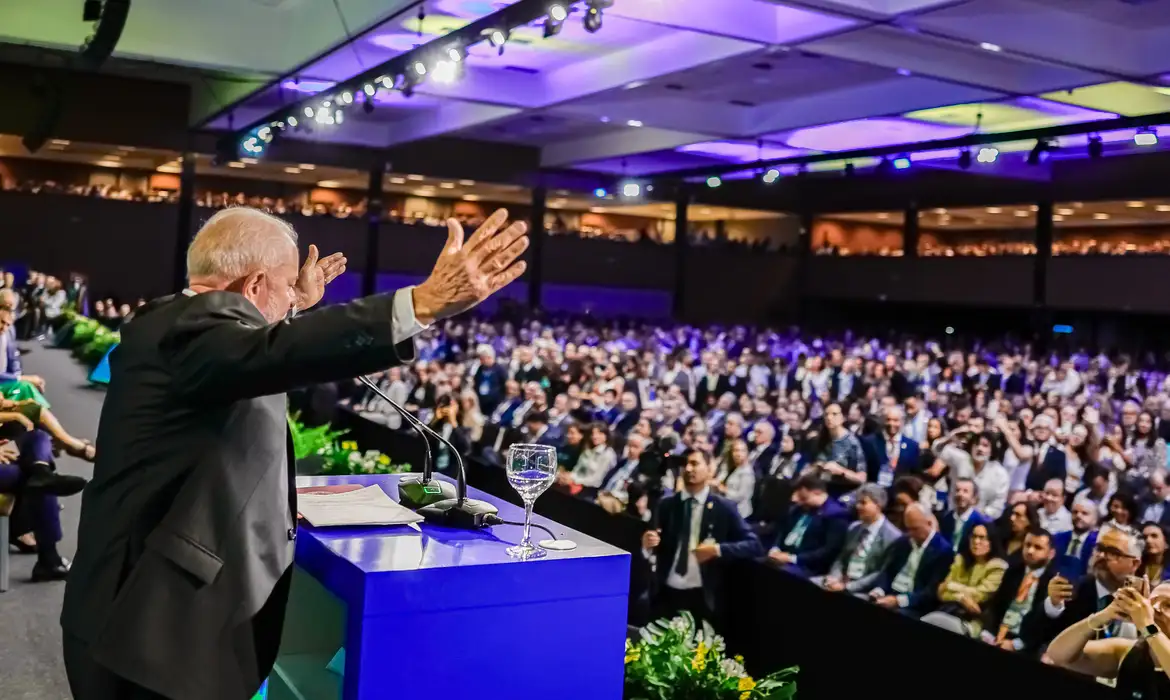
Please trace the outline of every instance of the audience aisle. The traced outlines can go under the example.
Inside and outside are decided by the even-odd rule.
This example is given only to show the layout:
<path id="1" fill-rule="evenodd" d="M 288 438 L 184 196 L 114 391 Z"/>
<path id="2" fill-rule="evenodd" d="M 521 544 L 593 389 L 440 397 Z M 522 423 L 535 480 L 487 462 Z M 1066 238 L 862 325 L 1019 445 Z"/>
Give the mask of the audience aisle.
<path id="1" fill-rule="evenodd" d="M 66 700 L 70 696 L 61 660 L 59 617 L 64 584 L 56 583 L 28 583 L 35 557 L 12 555 L 12 585 L 9 591 L 0 595 L 0 694 L 6 700 Z M 104 393 L 89 388 L 84 370 L 66 351 L 37 348 L 23 357 L 25 372 L 45 377 L 48 396 L 53 405 L 53 410 L 64 424 L 73 427 L 80 434 L 90 436 L 96 435 Z M 64 556 L 72 558 L 76 543 L 80 497 L 66 498 L 62 521 L 64 537 L 59 549 Z M 92 473 L 91 466 L 71 457 L 63 456 L 58 461 L 58 469 L 64 473 L 88 477 Z"/>

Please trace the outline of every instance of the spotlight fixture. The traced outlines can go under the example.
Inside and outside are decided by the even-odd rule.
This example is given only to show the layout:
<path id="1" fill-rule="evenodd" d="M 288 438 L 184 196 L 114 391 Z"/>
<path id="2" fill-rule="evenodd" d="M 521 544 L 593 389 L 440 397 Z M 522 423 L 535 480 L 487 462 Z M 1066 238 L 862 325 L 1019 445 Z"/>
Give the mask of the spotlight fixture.
<path id="1" fill-rule="evenodd" d="M 970 149 L 964 147 L 960 152 L 958 160 L 958 164 L 960 168 L 965 170 L 970 168 L 972 164 L 972 155 Z"/>
<path id="2" fill-rule="evenodd" d="M 709 188 L 715 188 L 719 187 L 722 183 L 720 178 L 716 176 L 712 176 L 706 179 L 706 183 Z"/>
<path id="3" fill-rule="evenodd" d="M 450 84 L 455 82 L 458 76 L 458 64 L 447 60 L 443 60 L 436 63 L 433 68 L 432 75 L 434 82 L 441 84 Z"/>
<path id="4" fill-rule="evenodd" d="M 555 3 L 549 6 L 548 13 L 543 25 L 543 37 L 547 39 L 556 35 L 562 30 L 564 20 L 568 17 L 568 11 L 565 6 L 558 3 Z"/>
<path id="5" fill-rule="evenodd" d="M 911 158 L 907 155 L 903 155 L 893 159 L 893 167 L 898 170 L 902 170 L 909 169 L 912 164 Z"/>
<path id="6" fill-rule="evenodd" d="M 493 29 L 486 32 L 489 44 L 498 50 L 498 55 L 502 56 L 504 53 L 506 41 L 508 41 L 509 35 L 507 31 L 499 29 Z"/>
<path id="7" fill-rule="evenodd" d="M 599 198 L 605 198 L 608 194 L 606 188 L 599 187 L 594 190 L 594 195 Z"/>
<path id="8" fill-rule="evenodd" d="M 622 187 L 622 196 L 629 198 L 635 198 L 640 196 L 641 192 L 641 187 L 638 183 L 632 182 L 627 182 Z"/>
<path id="9" fill-rule="evenodd" d="M 296 116 L 290 115 L 287 119 L 287 123 L 289 127 L 294 127 L 294 128 L 298 126 L 298 120 Z"/>
<path id="10" fill-rule="evenodd" d="M 340 100 L 342 102 L 345 104 L 352 104 L 353 100 L 353 95 L 350 91 L 346 91 L 342 93 Z"/>
<path id="11" fill-rule="evenodd" d="M 999 149 L 992 147 L 981 147 L 976 156 L 977 162 L 985 164 L 993 163 L 997 160 L 999 153 Z"/>
<path id="12" fill-rule="evenodd" d="M 1089 137 L 1087 146 L 1089 157 L 1095 159 L 1102 157 L 1103 153 L 1103 141 L 1099 134 L 1094 134 Z"/>
<path id="13" fill-rule="evenodd" d="M 334 123 L 339 124 L 343 123 L 343 112 L 340 108 L 335 111 L 334 116 Z"/>
<path id="14" fill-rule="evenodd" d="M 412 66 L 414 73 L 418 76 L 425 76 L 427 72 L 427 68 L 426 64 L 421 61 L 417 61 Z"/>
<path id="15" fill-rule="evenodd" d="M 601 29 L 602 25 L 602 10 L 613 5 L 613 0 L 590 0 L 587 6 L 583 22 L 585 30 L 590 33 L 595 33 Z"/>
<path id="16" fill-rule="evenodd" d="M 450 61 L 454 63 L 458 63 L 462 61 L 465 54 L 463 50 L 458 46 L 453 46 L 447 49 L 447 56 Z"/>
<path id="17" fill-rule="evenodd" d="M 1134 144 L 1145 147 L 1158 145 L 1158 136 L 1156 131 L 1148 126 L 1137 130 L 1134 136 Z"/>
<path id="18" fill-rule="evenodd" d="M 376 86 L 368 82 L 363 88 L 363 92 L 369 97 L 373 97 L 376 92 Z"/>
<path id="19" fill-rule="evenodd" d="M 1039 139 L 1033 148 L 1026 157 L 1026 164 L 1032 166 L 1037 165 L 1046 160 L 1049 154 L 1050 144 L 1046 139 Z"/>
<path id="20" fill-rule="evenodd" d="M 774 168 L 769 170 L 763 175 L 762 179 L 765 184 L 771 184 L 775 182 L 780 176 L 780 171 Z"/>

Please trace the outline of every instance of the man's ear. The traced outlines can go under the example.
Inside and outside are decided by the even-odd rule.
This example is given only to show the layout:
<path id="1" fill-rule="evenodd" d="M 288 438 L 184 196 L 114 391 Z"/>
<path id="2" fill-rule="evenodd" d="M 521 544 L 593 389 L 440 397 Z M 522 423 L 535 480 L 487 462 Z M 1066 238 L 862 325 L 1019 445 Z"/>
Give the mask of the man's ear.
<path id="1" fill-rule="evenodd" d="M 250 299 L 257 299 L 266 286 L 266 274 L 262 271 L 255 271 L 242 279 L 239 292 Z"/>

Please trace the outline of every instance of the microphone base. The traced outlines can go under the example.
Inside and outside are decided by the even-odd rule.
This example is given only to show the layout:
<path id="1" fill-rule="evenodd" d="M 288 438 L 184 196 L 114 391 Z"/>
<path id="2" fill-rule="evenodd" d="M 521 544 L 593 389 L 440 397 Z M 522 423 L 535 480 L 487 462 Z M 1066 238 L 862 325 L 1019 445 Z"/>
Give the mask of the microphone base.
<path id="1" fill-rule="evenodd" d="M 424 516 L 427 522 L 459 529 L 478 529 L 488 527 L 490 523 L 486 522 L 487 516 L 498 514 L 498 508 L 486 502 L 472 499 L 465 499 L 460 506 L 457 498 L 452 498 L 439 501 L 418 509 L 418 513 Z"/>
<path id="2" fill-rule="evenodd" d="M 436 479 L 424 480 L 420 474 L 401 478 L 398 485 L 399 489 L 399 501 L 402 506 L 416 511 L 423 507 L 445 500 L 455 499 L 457 495 L 456 486 L 447 482 Z"/>

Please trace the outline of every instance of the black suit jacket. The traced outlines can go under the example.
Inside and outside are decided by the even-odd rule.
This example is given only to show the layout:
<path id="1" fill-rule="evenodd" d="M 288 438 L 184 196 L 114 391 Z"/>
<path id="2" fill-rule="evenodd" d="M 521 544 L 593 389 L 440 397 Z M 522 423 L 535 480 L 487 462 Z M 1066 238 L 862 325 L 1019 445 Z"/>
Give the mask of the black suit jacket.
<path id="1" fill-rule="evenodd" d="M 287 391 L 299 385 L 326 382 L 376 371 L 411 359 L 412 343 L 394 346 L 392 331 L 393 295 L 380 295 L 303 314 L 292 320 L 269 325 L 253 305 L 236 292 L 210 292 L 160 299 L 144 307 L 123 327 L 121 344 L 111 355 L 111 380 L 101 417 L 94 475 L 83 496 L 77 555 L 66 586 L 61 622 L 65 632 L 86 644 L 93 660 L 118 675 L 175 700 L 248 700 L 270 673 L 280 639 L 294 550 L 296 519 L 295 470 L 287 421 Z"/>
<path id="2" fill-rule="evenodd" d="M 1044 611 L 1044 602 L 1047 596 L 1048 585 L 1055 574 L 1055 566 L 1049 565 L 1040 576 L 1031 606 L 1025 614 L 1020 627 L 1018 637 L 1024 645 L 1024 651 L 1035 653 L 1050 638 L 1049 631 L 1052 626 Z M 1006 571 L 1000 587 L 986 604 L 984 611 L 984 629 L 996 636 L 998 632 L 1004 616 L 1017 593 L 1026 573 L 1026 567 L 1021 563 L 1012 566 Z"/>
<path id="3" fill-rule="evenodd" d="M 708 376 L 704 376 L 698 380 L 695 390 L 695 405 L 700 412 L 705 412 L 709 407 L 714 405 L 718 398 L 725 393 L 733 391 L 731 383 L 727 376 L 720 374 L 717 379 L 713 390 L 709 388 Z"/>
<path id="4" fill-rule="evenodd" d="M 723 575 L 722 563 L 726 560 L 759 558 L 764 553 L 758 539 L 739 514 L 735 503 L 710 491 L 701 518 L 699 543 L 712 539 L 720 545 L 721 557 L 701 565 L 701 575 L 706 603 L 714 611 L 722 601 Z M 676 493 L 660 502 L 658 508 L 658 526 L 661 531 L 660 545 L 656 548 L 657 556 L 656 581 L 659 588 L 664 587 L 674 564 L 679 545 L 679 529 L 684 510 L 680 494 Z"/>

